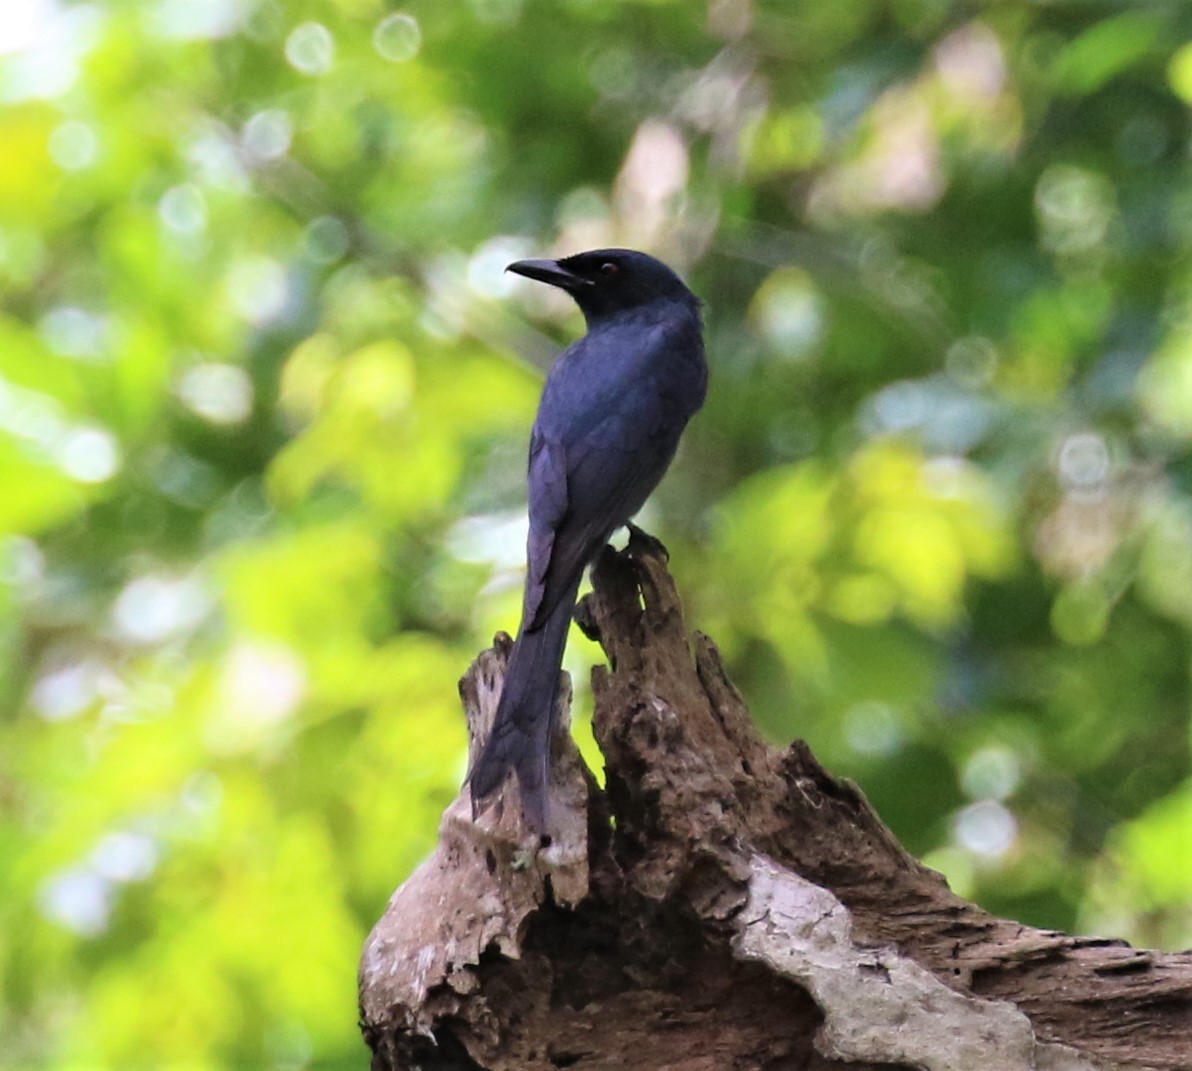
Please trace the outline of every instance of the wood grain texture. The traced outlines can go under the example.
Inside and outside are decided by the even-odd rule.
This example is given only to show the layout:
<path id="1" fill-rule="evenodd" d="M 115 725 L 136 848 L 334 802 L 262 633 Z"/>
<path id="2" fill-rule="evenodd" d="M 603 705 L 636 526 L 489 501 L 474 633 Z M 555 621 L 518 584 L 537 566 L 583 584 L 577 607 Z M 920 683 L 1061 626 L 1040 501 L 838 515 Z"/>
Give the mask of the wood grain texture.
<path id="1" fill-rule="evenodd" d="M 1166 954 L 1133 949 L 1120 942 L 1035 930 L 989 914 L 951 894 L 943 878 L 906 854 L 854 784 L 831 777 L 801 741 L 777 751 L 761 740 L 710 639 L 688 632 L 662 547 L 637 533 L 625 552 L 605 551 L 593 570 L 594 593 L 579 606 L 579 624 L 602 644 L 610 664 L 594 671 L 594 730 L 607 764 L 606 789 L 600 792 L 565 733 L 556 740 L 548 848 L 527 839 L 505 807 L 473 824 L 464 796 L 445 815 L 438 852 L 399 889 L 368 943 L 361 969 L 362 1026 L 378 1071 L 401 1068 L 581 1069 L 628 1068 L 734 1069 L 923 1067 L 942 1070 L 1192 1068 L 1192 953 Z M 474 732 L 482 734 L 508 651 L 506 639 L 474 662 L 460 688 Z"/>

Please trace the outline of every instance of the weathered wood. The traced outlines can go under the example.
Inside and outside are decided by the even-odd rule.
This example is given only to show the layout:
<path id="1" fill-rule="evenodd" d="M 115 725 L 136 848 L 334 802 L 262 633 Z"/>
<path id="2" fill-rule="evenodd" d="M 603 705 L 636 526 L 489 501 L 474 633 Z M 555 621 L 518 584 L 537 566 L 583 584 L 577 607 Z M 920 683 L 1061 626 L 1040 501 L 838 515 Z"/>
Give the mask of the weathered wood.
<path id="1" fill-rule="evenodd" d="M 1192 1068 L 1192 955 L 1137 951 L 1119 942 L 1072 937 L 999 919 L 952 895 L 942 877 L 907 856 L 855 786 L 829 776 L 801 741 L 780 752 L 762 742 L 710 639 L 688 634 L 661 547 L 636 535 L 626 552 L 606 551 L 593 571 L 594 593 L 580 606 L 579 621 L 604 647 L 610 666 L 594 671 L 595 731 L 607 764 L 607 789 L 600 793 L 565 732 L 557 741 L 547 848 L 526 840 L 516 820 L 515 789 L 506 787 L 509 804 L 472 823 L 466 793 L 446 812 L 438 851 L 399 889 L 367 944 L 361 970 L 362 1026 L 378 1071 L 402 1068 L 584 1069 L 909 1067 L 939 1069 Z M 508 651 L 507 636 L 477 659 L 460 687 L 473 729 L 480 734 L 491 715 Z"/>

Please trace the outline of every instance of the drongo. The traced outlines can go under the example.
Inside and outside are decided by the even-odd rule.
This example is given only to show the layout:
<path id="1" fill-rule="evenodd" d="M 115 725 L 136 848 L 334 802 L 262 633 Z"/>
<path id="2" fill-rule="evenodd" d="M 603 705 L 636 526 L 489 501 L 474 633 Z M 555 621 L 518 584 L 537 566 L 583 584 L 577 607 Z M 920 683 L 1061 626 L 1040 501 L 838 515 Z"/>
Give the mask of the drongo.
<path id="1" fill-rule="evenodd" d="M 528 825 L 541 833 L 545 822 L 548 773 L 561 663 L 582 573 L 617 528 L 627 523 L 661 479 L 673 457 L 683 429 L 705 399 L 707 375 L 699 301 L 672 269 L 650 255 L 626 249 L 601 249 L 556 260 L 522 260 L 506 269 L 564 290 L 576 301 L 586 320 L 587 333 L 560 356 L 547 378 L 530 440 L 528 475 L 529 521 L 526 579 L 521 624 L 508 666 L 491 732 L 468 777 L 475 814 L 513 771 L 518 779 L 523 814 Z"/>

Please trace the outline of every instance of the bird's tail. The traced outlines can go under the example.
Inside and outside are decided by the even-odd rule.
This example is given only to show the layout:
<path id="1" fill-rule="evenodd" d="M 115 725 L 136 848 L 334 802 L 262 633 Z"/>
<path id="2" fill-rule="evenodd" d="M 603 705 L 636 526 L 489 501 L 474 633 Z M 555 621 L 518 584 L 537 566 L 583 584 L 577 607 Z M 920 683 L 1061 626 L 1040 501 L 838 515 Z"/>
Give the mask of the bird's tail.
<path id="1" fill-rule="evenodd" d="M 544 826 L 550 754 L 562 658 L 574 606 L 574 597 L 561 600 L 539 628 L 522 632 L 514 646 L 489 737 L 477 757 L 468 778 L 475 817 L 484 801 L 501 787 L 509 771 L 515 771 L 519 783 L 523 812 L 529 826 L 541 832 Z"/>

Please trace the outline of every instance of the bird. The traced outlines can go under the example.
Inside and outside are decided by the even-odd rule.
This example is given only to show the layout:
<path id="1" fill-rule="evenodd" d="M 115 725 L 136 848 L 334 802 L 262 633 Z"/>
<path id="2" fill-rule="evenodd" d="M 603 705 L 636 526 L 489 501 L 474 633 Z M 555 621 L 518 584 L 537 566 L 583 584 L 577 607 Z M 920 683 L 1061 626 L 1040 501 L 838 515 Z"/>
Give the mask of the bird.
<path id="1" fill-rule="evenodd" d="M 518 781 L 523 819 L 532 831 L 545 830 L 551 747 L 562 658 L 583 572 L 616 531 L 639 510 L 671 464 L 685 426 L 705 401 L 708 374 L 702 327 L 702 303 L 671 268 L 649 254 L 629 249 L 611 248 L 586 251 L 559 259 L 519 259 L 505 270 L 560 289 L 575 300 L 586 321 L 586 334 L 561 353 L 546 379 L 530 440 L 528 467 L 528 508 L 527 569 L 520 627 L 512 649 L 491 731 L 478 753 L 468 777 L 474 820 L 512 772 Z"/>

